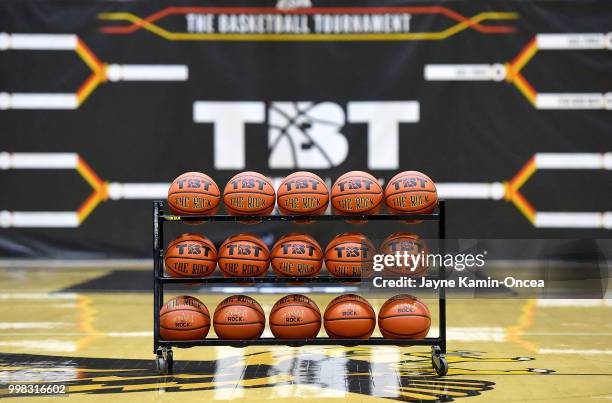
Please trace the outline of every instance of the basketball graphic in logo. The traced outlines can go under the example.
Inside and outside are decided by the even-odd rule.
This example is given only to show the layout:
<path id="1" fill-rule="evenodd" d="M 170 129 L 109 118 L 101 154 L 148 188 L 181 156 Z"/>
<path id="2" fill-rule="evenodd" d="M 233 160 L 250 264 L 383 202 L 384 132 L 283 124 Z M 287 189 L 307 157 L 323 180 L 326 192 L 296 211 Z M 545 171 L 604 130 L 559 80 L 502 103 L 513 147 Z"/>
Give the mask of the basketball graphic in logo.
<path id="1" fill-rule="evenodd" d="M 337 104 L 329 102 L 314 103 L 310 102 L 272 102 L 269 109 L 269 138 L 268 145 L 271 151 L 268 164 L 271 169 L 307 168 L 318 169 L 332 168 L 343 162 L 348 154 L 349 148 L 347 139 L 340 131 L 345 123 L 345 117 L 343 109 Z"/>

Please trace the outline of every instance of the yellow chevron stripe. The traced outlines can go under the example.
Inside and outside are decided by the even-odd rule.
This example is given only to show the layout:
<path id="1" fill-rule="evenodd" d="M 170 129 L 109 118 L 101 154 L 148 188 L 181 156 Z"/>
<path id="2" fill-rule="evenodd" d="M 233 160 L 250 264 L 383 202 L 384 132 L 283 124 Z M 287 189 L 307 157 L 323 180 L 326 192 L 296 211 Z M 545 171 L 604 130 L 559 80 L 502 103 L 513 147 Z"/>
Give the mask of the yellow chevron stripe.
<path id="1" fill-rule="evenodd" d="M 531 224 L 535 224 L 535 212 L 533 212 L 531 208 L 526 204 L 520 196 L 516 197 L 518 196 L 515 192 L 511 200 L 512 202 L 515 206 L 527 219 Z"/>
<path id="2" fill-rule="evenodd" d="M 376 41 L 429 40 L 442 40 L 454 35 L 466 29 L 471 25 L 486 20 L 498 20 L 517 19 L 519 14 L 510 12 L 484 12 L 476 15 L 467 20 L 456 24 L 440 32 L 427 32 L 392 34 L 243 34 L 206 34 L 190 33 L 170 32 L 131 13 L 120 12 L 122 13 L 102 13 L 97 16 L 102 20 L 127 21 L 140 25 L 145 29 L 165 39 L 172 41 L 192 40 L 231 41 Z"/>
<path id="3" fill-rule="evenodd" d="M 103 184 L 99 182 L 85 166 L 79 161 L 77 164 L 77 168 L 76 169 L 79 173 L 95 191 L 100 191 L 101 188 Z"/>

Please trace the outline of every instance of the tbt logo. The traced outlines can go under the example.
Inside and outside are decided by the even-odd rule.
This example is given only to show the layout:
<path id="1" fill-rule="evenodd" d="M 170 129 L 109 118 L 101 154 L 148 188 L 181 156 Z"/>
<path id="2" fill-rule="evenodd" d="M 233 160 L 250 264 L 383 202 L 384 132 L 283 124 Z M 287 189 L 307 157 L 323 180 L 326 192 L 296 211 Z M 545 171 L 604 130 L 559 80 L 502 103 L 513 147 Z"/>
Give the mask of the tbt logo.
<path id="1" fill-rule="evenodd" d="M 333 102 L 272 102 L 268 104 L 261 102 L 242 102 L 196 101 L 194 105 L 193 117 L 195 123 L 212 123 L 214 134 L 214 161 L 215 169 L 244 169 L 246 164 L 245 151 L 246 124 L 267 124 L 268 132 L 268 144 L 270 151 L 268 163 L 270 169 L 324 169 L 339 166 L 347 157 L 350 151 L 350 144 L 344 133 L 348 126 L 354 124 L 367 124 L 367 133 L 368 168 L 373 170 L 382 169 L 397 169 L 399 165 L 399 123 L 414 123 L 419 121 L 419 103 L 415 101 L 352 101 L 343 106 Z"/>

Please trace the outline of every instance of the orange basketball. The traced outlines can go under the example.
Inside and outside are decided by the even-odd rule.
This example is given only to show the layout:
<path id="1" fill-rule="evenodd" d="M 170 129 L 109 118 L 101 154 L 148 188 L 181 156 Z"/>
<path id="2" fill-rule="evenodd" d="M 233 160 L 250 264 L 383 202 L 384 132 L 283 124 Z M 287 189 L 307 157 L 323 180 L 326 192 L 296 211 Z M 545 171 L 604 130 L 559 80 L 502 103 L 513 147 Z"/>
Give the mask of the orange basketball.
<path id="1" fill-rule="evenodd" d="M 252 277 L 261 276 L 265 274 L 269 267 L 270 255 L 267 245 L 261 240 L 255 236 L 250 234 L 237 234 L 226 239 L 220 247 L 218 253 L 218 263 L 222 272 L 225 277 Z"/>
<path id="2" fill-rule="evenodd" d="M 335 212 L 339 214 L 376 214 L 379 210 L 381 206 L 383 198 L 383 192 L 381 187 L 377 180 L 371 175 L 365 172 L 359 171 L 351 171 L 338 178 L 333 185 L 331 193 L 331 201 Z"/>
<path id="3" fill-rule="evenodd" d="M 220 191 L 214 180 L 207 175 L 199 172 L 187 172 L 177 177 L 172 183 L 168 192 L 168 205 L 172 213 L 176 215 L 211 215 L 215 214 L 220 202 Z"/>
<path id="4" fill-rule="evenodd" d="M 256 172 L 242 172 L 231 178 L 225 187 L 223 195 L 223 200 L 228 213 L 232 215 L 267 215 L 271 213 L 274 207 L 276 197 L 274 188 L 269 178 Z"/>
<path id="5" fill-rule="evenodd" d="M 205 277 L 211 275 L 215 270 L 217 263 L 217 250 L 213 243 L 207 238 L 195 233 L 184 233 L 169 243 L 166 249 L 164 257 L 166 272 L 173 277 Z"/>
<path id="6" fill-rule="evenodd" d="M 278 276 L 303 277 L 314 276 L 320 272 L 322 265 L 323 257 L 323 253 L 321 248 L 315 239 L 306 234 L 294 233 L 282 236 L 275 244 L 272 249 L 271 256 L 271 263 L 274 271 Z"/>
<path id="7" fill-rule="evenodd" d="M 311 172 L 296 172 L 286 177 L 281 183 L 278 189 L 277 196 L 277 204 L 281 214 L 294 215 L 319 215 L 324 213 L 327 207 L 329 200 L 329 191 L 324 181 L 318 176 Z"/>
<path id="8" fill-rule="evenodd" d="M 292 294 L 282 298 L 275 303 L 270 313 L 269 322 L 271 330 L 275 337 L 283 339 L 308 339 L 316 337 L 321 327 L 321 315 L 318 307 L 313 300 L 303 295 L 297 294 Z"/>
<path id="9" fill-rule="evenodd" d="M 324 314 L 324 326 L 327 333 L 330 338 L 345 338 L 368 339 L 371 335 L 375 327 L 376 321 L 376 316 L 374 310 L 367 300 L 355 294 L 345 294 L 332 300 L 327 307 Z"/>
<path id="10" fill-rule="evenodd" d="M 423 276 L 429 267 L 427 260 L 427 255 L 429 251 L 428 247 L 425 241 L 416 234 L 405 232 L 401 232 L 392 234 L 384 240 L 379 249 L 379 254 L 385 254 L 394 255 L 398 252 L 402 253 L 407 252 L 409 256 L 414 256 L 408 258 L 408 265 L 396 266 L 385 266 L 385 272 L 397 275 L 418 276 Z"/>
<path id="11" fill-rule="evenodd" d="M 385 190 L 385 202 L 391 212 L 396 213 L 405 213 L 428 214 L 434 211 L 438 203 L 438 197 L 435 183 L 426 175 L 417 171 L 404 171 L 394 176 L 388 183 Z"/>
<path id="12" fill-rule="evenodd" d="M 330 274 L 335 277 L 355 277 L 368 276 L 372 273 L 373 261 L 373 257 L 376 252 L 374 245 L 366 236 L 360 233 L 342 233 L 333 238 L 327 246 L 325 252 L 325 264 Z"/>
<path id="13" fill-rule="evenodd" d="M 243 295 L 233 295 L 223 300 L 217 307 L 214 313 L 213 320 L 214 331 L 219 339 L 228 339 L 232 340 L 249 339 L 256 339 L 260 337 L 265 327 L 265 315 L 263 310 L 259 303 L 250 297 Z"/>
<path id="14" fill-rule="evenodd" d="M 160 335 L 163 340 L 193 340 L 204 339 L 208 334 L 210 327 L 210 319 L 209 312 L 205 305 L 198 299 L 190 296 L 179 296 L 167 302 L 160 310 Z"/>
<path id="15" fill-rule="evenodd" d="M 425 303 L 418 298 L 407 294 L 395 296 L 386 301 L 380 309 L 378 319 L 378 323 L 381 333 L 385 338 L 404 339 L 420 339 L 426 337 L 431 325 L 431 314 Z"/>

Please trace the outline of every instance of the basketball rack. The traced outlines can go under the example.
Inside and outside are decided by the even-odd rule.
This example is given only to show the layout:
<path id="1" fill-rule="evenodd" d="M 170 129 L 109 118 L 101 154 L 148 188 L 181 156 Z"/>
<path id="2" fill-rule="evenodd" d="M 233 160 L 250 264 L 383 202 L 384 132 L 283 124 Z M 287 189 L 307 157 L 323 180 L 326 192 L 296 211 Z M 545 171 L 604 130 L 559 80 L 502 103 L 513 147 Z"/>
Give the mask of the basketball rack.
<path id="1" fill-rule="evenodd" d="M 433 368 L 439 376 L 447 375 L 448 367 L 446 356 L 447 339 L 446 334 L 446 298 L 444 287 L 438 290 L 439 336 L 420 339 L 392 339 L 380 337 L 372 337 L 368 339 L 333 339 L 326 337 L 320 337 L 309 339 L 282 339 L 266 337 L 252 340 L 230 340 L 214 338 L 205 338 L 200 340 L 168 341 L 160 339 L 160 310 L 164 302 L 164 286 L 168 284 L 218 284 L 242 286 L 246 283 L 280 283 L 290 285 L 294 283 L 338 284 L 357 283 L 364 281 L 361 277 L 349 277 L 337 278 L 329 276 L 303 277 L 278 277 L 271 275 L 259 277 L 240 277 L 240 284 L 236 283 L 237 279 L 214 276 L 202 278 L 176 278 L 166 277 L 164 273 L 164 224 L 194 221 L 213 222 L 266 221 L 289 222 L 309 220 L 316 221 L 346 221 L 348 216 L 342 215 L 296 216 L 292 215 L 246 216 L 215 215 L 207 216 L 182 216 L 168 215 L 164 213 L 164 201 L 158 200 L 153 202 L 153 246 L 154 268 L 153 272 L 154 322 L 154 351 L 157 367 L 160 374 L 173 373 L 173 354 L 172 347 L 183 348 L 198 346 L 226 346 L 239 347 L 273 345 L 295 346 L 318 345 L 355 346 L 360 345 L 431 346 L 431 360 Z M 436 212 L 429 214 L 392 215 L 388 214 L 350 216 L 350 220 L 381 221 L 404 221 L 409 220 L 436 221 L 438 225 L 439 253 L 445 254 L 446 222 L 445 201 L 441 200 Z M 446 270 L 443 264 L 439 268 L 439 279 L 446 279 Z"/>

